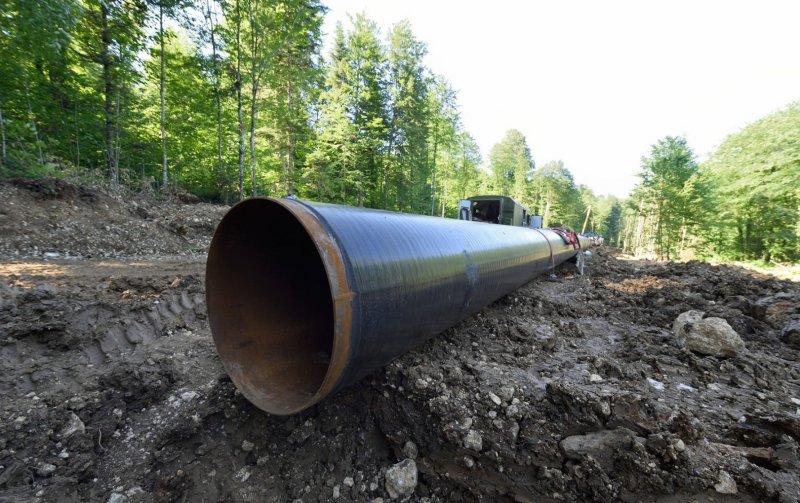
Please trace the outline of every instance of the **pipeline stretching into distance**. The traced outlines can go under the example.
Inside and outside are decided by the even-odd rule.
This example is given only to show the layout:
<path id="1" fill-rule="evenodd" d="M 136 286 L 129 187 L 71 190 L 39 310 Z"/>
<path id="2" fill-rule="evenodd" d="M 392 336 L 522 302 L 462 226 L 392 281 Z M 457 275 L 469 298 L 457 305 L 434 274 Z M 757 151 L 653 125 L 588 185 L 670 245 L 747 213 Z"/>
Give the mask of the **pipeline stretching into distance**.
<path id="1" fill-rule="evenodd" d="M 218 226 L 210 246 L 206 272 L 207 307 L 213 338 L 222 362 L 233 382 L 246 398 L 266 412 L 282 415 L 298 413 L 547 271 L 581 252 L 552 231 L 522 228 L 286 199 L 254 198 L 239 203 L 228 212 Z M 580 237 L 581 248 L 590 246 L 587 238 Z"/>

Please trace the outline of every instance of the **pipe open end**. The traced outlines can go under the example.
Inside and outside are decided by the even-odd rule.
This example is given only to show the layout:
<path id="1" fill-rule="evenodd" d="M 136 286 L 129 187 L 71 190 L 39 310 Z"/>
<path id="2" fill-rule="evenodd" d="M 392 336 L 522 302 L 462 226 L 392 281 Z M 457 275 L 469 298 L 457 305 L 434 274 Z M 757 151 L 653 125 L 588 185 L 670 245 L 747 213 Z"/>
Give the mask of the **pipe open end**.
<path id="1" fill-rule="evenodd" d="M 323 232 L 321 228 L 312 230 L 296 215 L 297 208 L 290 212 L 293 202 L 265 199 L 250 199 L 239 204 L 228 212 L 217 228 L 209 252 L 206 274 L 206 287 L 209 321 L 217 350 L 231 379 L 248 400 L 269 413 L 285 415 L 294 413 L 313 405 L 329 391 L 335 377 L 334 353 L 341 354 L 343 349 L 335 350 L 335 297 L 326 266 L 313 233 Z"/>

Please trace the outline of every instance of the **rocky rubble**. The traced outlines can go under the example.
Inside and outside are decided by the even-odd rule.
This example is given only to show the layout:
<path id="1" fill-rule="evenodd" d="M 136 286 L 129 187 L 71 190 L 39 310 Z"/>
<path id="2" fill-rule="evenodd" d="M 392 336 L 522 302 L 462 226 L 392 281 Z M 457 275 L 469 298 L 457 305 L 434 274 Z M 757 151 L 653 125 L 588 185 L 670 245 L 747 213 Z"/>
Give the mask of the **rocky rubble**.
<path id="1" fill-rule="evenodd" d="M 788 345 L 795 349 L 800 349 L 800 320 L 795 320 L 791 321 L 788 321 L 781 331 L 781 340 Z"/>
<path id="2" fill-rule="evenodd" d="M 385 482 L 386 491 L 391 499 L 412 495 L 417 485 L 417 466 L 413 459 L 406 459 L 392 466 L 386 471 Z"/>
<path id="3" fill-rule="evenodd" d="M 738 333 L 732 329 L 726 320 L 716 317 L 704 318 L 705 312 L 692 310 L 680 314 L 673 325 L 673 332 L 680 346 L 704 355 L 723 357 L 733 357 L 745 350 L 745 345 Z"/>

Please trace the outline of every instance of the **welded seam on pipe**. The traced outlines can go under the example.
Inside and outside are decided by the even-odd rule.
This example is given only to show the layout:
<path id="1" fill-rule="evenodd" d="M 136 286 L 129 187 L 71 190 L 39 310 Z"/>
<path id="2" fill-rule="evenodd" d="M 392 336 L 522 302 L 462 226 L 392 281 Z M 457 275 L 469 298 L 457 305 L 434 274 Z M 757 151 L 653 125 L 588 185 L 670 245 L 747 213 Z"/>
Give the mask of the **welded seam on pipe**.
<path id="1" fill-rule="evenodd" d="M 533 229 L 535 230 L 544 238 L 548 245 L 550 254 L 551 269 L 551 273 L 554 274 L 555 268 L 555 260 L 554 253 L 552 245 L 550 241 L 544 233 L 539 229 Z"/>

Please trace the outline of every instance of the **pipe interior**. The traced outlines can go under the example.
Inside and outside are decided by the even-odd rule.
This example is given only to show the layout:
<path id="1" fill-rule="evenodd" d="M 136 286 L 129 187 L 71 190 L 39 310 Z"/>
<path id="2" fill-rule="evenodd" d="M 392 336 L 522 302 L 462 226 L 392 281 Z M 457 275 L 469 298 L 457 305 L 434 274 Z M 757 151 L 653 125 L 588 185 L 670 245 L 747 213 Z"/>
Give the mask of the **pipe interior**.
<path id="1" fill-rule="evenodd" d="M 333 303 L 325 267 L 311 237 L 301 223 L 287 210 L 277 203 L 266 199 L 252 199 L 239 204 L 228 213 L 217 229 L 209 254 L 206 279 L 209 318 L 216 346 L 228 373 L 245 396 L 262 409 L 275 414 L 289 414 L 306 407 L 324 381 L 333 348 Z"/>

